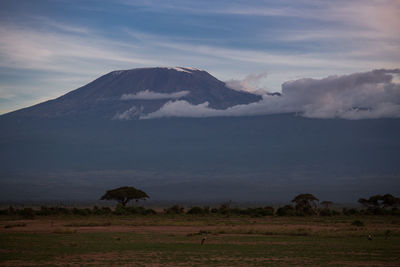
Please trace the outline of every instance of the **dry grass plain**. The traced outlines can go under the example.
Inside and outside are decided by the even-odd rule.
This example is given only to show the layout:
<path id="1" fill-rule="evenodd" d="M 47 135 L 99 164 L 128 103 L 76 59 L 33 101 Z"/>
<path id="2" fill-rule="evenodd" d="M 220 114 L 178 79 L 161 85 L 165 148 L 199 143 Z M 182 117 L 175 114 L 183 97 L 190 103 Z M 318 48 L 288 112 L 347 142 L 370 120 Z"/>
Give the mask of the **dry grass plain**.
<path id="1" fill-rule="evenodd" d="M 344 216 L 322 217 L 282 217 L 272 216 L 256 218 L 236 216 L 210 215 L 205 216 L 156 214 L 145 216 L 57 216 L 51 217 L 39 216 L 34 219 L 28 220 L 4 216 L 0 218 L 0 266 L 179 266 L 307 266 L 400 266 L 400 216 Z M 356 219 L 365 223 L 362 227 L 351 225 Z M 200 245 L 202 238 L 206 238 L 204 245 Z M 372 240 L 368 240 L 368 235 L 372 235 Z"/>

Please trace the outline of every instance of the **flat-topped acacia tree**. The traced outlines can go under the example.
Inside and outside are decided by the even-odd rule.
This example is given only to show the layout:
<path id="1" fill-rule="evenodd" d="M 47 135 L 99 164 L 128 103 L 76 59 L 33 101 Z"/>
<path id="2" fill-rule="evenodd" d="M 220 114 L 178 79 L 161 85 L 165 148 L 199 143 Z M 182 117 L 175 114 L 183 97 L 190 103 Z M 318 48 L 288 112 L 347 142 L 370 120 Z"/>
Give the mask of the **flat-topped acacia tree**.
<path id="1" fill-rule="evenodd" d="M 296 203 L 296 206 L 295 207 L 297 211 L 299 211 L 304 214 L 310 214 L 308 215 L 314 214 L 316 213 L 317 203 L 320 200 L 313 195 L 308 193 L 306 194 L 301 194 L 296 196 L 292 201 L 292 202 Z"/>
<path id="2" fill-rule="evenodd" d="M 131 200 L 135 200 L 136 202 L 142 199 L 144 200 L 148 198 L 151 198 L 143 191 L 135 188 L 135 187 L 123 186 L 125 187 L 120 187 L 115 189 L 109 190 L 101 197 L 101 200 L 115 200 L 119 202 L 122 206 L 124 206 Z"/>

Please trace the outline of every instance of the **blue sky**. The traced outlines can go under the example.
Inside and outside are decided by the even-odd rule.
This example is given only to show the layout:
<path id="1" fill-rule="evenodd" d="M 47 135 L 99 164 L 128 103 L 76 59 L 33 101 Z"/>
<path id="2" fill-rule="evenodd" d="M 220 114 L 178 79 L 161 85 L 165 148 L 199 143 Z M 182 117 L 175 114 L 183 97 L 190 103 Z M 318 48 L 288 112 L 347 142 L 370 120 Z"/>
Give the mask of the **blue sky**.
<path id="1" fill-rule="evenodd" d="M 281 1 L 141 1 L 118 0 L 112 1 L 69 1 L 65 0 L 5 1 L 0 0 L 0 114 L 56 97 L 81 86 L 100 76 L 113 70 L 157 66 L 179 66 L 194 67 L 206 70 L 221 80 L 243 79 L 254 76 L 261 77 L 254 86 L 270 91 L 281 91 L 281 83 L 305 77 L 322 78 L 331 75 L 340 75 L 382 68 L 392 69 L 400 67 L 400 2 L 396 0 L 324 1 L 311 0 Z"/>

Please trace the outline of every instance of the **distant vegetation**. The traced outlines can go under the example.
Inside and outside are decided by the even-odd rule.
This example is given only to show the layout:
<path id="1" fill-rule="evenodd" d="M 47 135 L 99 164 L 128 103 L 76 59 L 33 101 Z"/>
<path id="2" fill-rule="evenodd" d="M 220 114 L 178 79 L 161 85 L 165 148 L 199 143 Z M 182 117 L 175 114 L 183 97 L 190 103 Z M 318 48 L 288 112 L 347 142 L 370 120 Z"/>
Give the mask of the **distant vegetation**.
<path id="1" fill-rule="evenodd" d="M 287 204 L 276 209 L 270 206 L 249 208 L 245 208 L 231 207 L 231 202 L 222 204 L 218 207 L 212 208 L 208 206 L 204 207 L 194 206 L 187 209 L 179 205 L 174 205 L 161 211 L 157 212 L 153 209 L 135 206 L 127 206 L 119 201 L 115 208 L 104 207 L 82 208 L 49 207 L 43 206 L 38 209 L 28 208 L 17 209 L 11 206 L 9 208 L 0 210 L 0 215 L 18 216 L 28 219 L 32 219 L 36 216 L 47 216 L 70 215 L 84 216 L 95 215 L 105 216 L 116 215 L 120 216 L 124 215 L 128 216 L 133 215 L 153 215 L 157 214 L 174 215 L 184 214 L 191 215 L 208 215 L 239 216 L 264 217 L 265 216 L 327 216 L 344 215 L 348 216 L 353 215 L 400 215 L 400 199 L 389 194 L 372 196 L 368 199 L 360 198 L 358 202 L 364 206 L 364 209 L 349 208 L 335 209 L 329 207 L 334 204 L 330 201 L 323 201 L 318 206 L 318 198 L 311 194 L 300 194 L 292 200 L 293 205 Z"/>
<path id="2" fill-rule="evenodd" d="M 367 199 L 363 198 L 361 198 L 357 201 L 362 205 L 367 208 L 368 213 L 374 214 L 376 215 L 385 214 L 390 210 L 391 210 L 398 213 L 398 209 L 400 206 L 400 198 L 394 197 L 394 196 L 390 194 L 386 194 L 384 195 L 374 195 Z"/>

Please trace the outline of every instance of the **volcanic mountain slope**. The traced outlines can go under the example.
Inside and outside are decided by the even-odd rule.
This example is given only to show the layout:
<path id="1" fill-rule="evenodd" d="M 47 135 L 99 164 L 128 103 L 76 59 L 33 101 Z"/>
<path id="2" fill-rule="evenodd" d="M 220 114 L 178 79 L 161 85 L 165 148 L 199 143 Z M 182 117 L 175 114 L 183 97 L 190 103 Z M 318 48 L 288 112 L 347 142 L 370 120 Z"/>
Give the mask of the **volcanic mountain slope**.
<path id="1" fill-rule="evenodd" d="M 184 100 L 192 104 L 200 104 L 206 102 L 214 109 L 225 109 L 231 106 L 259 101 L 262 97 L 249 93 L 236 91 L 226 87 L 224 82 L 220 81 L 205 71 L 192 68 L 177 67 L 173 68 L 158 68 L 145 68 L 116 71 L 111 72 L 82 87 L 68 93 L 56 99 L 10 113 L 7 116 L 40 117 L 92 117 L 108 119 L 130 119 L 137 118 L 141 115 L 156 111 L 167 102 L 173 100 Z"/>

